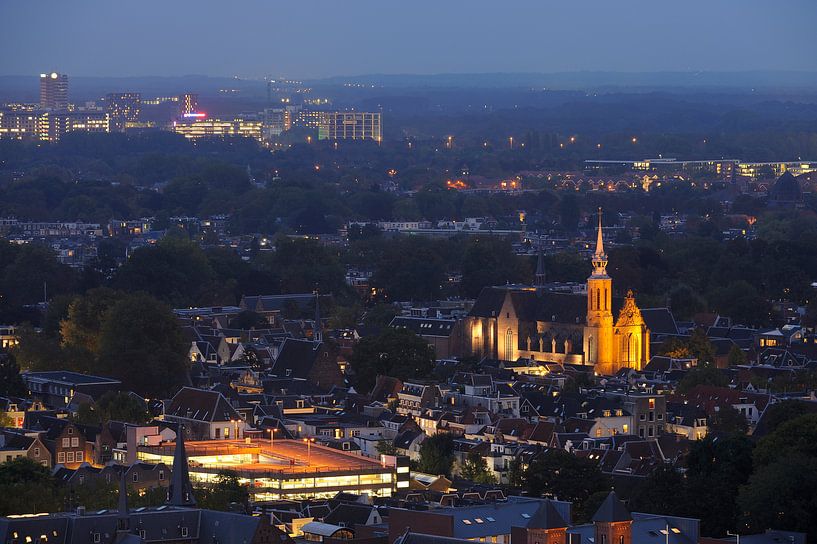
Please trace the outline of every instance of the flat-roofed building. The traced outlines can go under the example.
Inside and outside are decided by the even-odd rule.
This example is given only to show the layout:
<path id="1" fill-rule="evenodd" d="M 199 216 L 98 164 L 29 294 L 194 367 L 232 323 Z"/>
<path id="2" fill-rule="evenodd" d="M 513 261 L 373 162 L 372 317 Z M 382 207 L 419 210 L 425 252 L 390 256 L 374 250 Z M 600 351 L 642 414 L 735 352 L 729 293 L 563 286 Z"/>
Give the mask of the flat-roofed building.
<path id="1" fill-rule="evenodd" d="M 134 124 L 139 122 L 141 110 L 141 94 L 136 92 L 127 92 L 123 93 L 111 93 L 106 96 L 107 110 L 111 120 L 111 126 L 112 130 L 122 131 L 130 124 Z"/>
<path id="2" fill-rule="evenodd" d="M 173 126 L 173 131 L 184 136 L 189 139 L 208 138 L 241 137 L 248 137 L 261 141 L 263 122 L 258 120 L 236 118 L 232 120 L 226 120 L 199 118 L 194 118 L 190 120 L 183 120 L 175 122 Z"/>
<path id="3" fill-rule="evenodd" d="M 0 110 L 0 139 L 33 140 L 37 138 L 38 114 L 32 111 L 6 109 Z"/>
<path id="4" fill-rule="evenodd" d="M 319 140 L 370 140 L 380 143 L 382 139 L 381 114 L 376 112 L 323 112 L 320 119 L 319 132 Z"/>
<path id="5" fill-rule="evenodd" d="M 331 498 L 339 492 L 366 493 L 370 496 L 389 497 L 396 490 L 400 466 L 399 462 L 378 461 L 302 440 L 264 438 L 252 440 L 214 440 L 185 442 L 191 480 L 205 483 L 215 482 L 220 471 L 229 470 L 237 474 L 242 484 L 248 484 L 254 501 L 287 499 Z M 137 454 L 139 461 L 172 463 L 175 445 L 171 442 L 156 446 L 140 446 Z"/>

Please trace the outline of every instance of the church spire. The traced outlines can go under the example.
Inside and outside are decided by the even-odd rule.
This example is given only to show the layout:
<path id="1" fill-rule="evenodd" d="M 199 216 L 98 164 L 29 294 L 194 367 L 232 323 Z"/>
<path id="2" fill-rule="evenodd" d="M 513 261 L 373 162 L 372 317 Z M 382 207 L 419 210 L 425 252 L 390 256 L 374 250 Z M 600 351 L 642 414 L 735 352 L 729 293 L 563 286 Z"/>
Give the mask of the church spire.
<path id="1" fill-rule="evenodd" d="M 539 238 L 537 262 L 535 276 L 535 288 L 544 288 L 546 281 L 546 277 L 542 244 L 541 235 Z"/>
<path id="2" fill-rule="evenodd" d="M 193 493 L 192 485 L 190 481 L 188 463 L 184 443 L 184 426 L 180 423 L 177 428 L 171 484 L 168 488 L 167 499 L 167 504 L 175 506 L 195 506 L 196 502 Z"/>
<path id="3" fill-rule="evenodd" d="M 596 248 L 592 259 L 593 269 L 593 275 L 600 276 L 606 275 L 607 256 L 604 251 L 603 242 L 602 219 L 602 208 L 598 207 L 598 224 Z"/>
<path id="4" fill-rule="evenodd" d="M 598 222 L 597 239 L 595 255 L 597 256 L 604 255 L 603 241 L 602 218 L 602 209 L 600 206 L 598 209 Z"/>

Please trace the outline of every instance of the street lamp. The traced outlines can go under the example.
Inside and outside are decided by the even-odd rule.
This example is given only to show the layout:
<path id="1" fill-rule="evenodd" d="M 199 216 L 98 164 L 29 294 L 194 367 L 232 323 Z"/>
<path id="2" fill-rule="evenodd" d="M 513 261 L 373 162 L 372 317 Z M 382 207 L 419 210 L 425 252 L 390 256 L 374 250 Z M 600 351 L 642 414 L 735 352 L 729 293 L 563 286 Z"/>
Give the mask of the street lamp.
<path id="1" fill-rule="evenodd" d="M 308 444 L 307 445 L 308 449 L 307 460 L 308 464 L 310 464 L 311 454 L 311 443 L 315 441 L 315 438 L 304 438 L 303 441 Z"/>
<path id="2" fill-rule="evenodd" d="M 737 533 L 733 533 L 729 531 L 728 531 L 725 533 L 729 536 L 735 536 L 736 538 L 736 544 L 740 544 L 740 535 Z"/>

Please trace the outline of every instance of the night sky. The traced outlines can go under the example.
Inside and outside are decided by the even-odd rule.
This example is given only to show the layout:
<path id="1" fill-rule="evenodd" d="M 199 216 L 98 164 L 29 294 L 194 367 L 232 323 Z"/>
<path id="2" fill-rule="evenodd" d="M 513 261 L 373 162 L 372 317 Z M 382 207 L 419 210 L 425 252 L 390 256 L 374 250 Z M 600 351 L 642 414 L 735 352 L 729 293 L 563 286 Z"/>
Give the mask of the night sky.
<path id="1" fill-rule="evenodd" d="M 456 73 L 592 71 L 672 71 L 817 70 L 817 0 L 385 0 L 141 0 L 1 0 L 0 75 L 30 75 L 54 69 L 78 76 L 182 75 L 187 74 L 258 76 L 279 75 L 300 78 L 381 73 Z"/>

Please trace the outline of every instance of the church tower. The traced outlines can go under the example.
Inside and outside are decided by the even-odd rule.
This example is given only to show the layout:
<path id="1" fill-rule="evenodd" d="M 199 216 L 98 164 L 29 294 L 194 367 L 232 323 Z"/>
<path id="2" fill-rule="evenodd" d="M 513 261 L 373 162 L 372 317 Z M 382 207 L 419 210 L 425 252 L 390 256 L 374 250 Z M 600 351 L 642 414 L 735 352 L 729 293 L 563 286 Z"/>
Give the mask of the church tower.
<path id="1" fill-rule="evenodd" d="M 607 274 L 606 268 L 608 261 L 607 256 L 604 251 L 602 225 L 602 208 L 598 210 L 598 227 L 596 248 L 592 259 L 593 271 L 587 282 L 587 306 L 586 325 L 584 333 L 584 346 L 585 362 L 595 365 L 599 373 L 609 373 L 613 366 L 613 325 L 612 302 L 612 280 Z"/>

